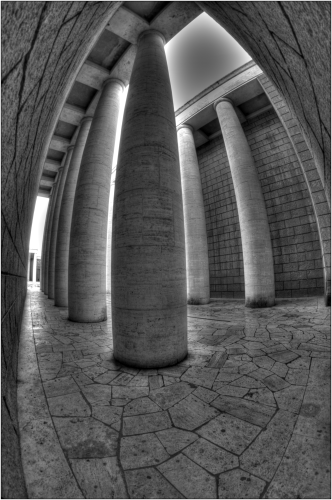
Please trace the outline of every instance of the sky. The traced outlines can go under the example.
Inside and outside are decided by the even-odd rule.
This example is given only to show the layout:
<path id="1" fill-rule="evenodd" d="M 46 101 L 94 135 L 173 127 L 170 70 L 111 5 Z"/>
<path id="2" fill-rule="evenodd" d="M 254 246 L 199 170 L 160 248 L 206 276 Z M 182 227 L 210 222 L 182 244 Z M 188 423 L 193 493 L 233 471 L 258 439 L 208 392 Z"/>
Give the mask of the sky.
<path id="1" fill-rule="evenodd" d="M 231 36 L 217 23 L 204 12 L 188 25 L 169 42 L 165 45 L 165 49 L 171 83 L 175 110 L 180 107 L 196 95 L 232 71 L 251 60 L 251 58 Z M 30 249 L 38 249 L 38 255 L 41 255 L 42 240 L 48 202 L 47 198 L 37 197 L 31 233 Z M 116 165 L 124 107 L 128 89 L 128 86 L 123 95 L 119 116 L 113 163 L 113 167 Z"/>

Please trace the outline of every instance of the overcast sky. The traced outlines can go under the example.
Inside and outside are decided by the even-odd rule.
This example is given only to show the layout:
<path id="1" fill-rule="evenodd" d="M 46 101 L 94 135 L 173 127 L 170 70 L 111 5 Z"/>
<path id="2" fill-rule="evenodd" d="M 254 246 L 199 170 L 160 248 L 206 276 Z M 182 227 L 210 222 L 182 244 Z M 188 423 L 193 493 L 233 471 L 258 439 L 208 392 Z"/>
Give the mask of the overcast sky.
<path id="1" fill-rule="evenodd" d="M 251 60 L 251 58 L 233 38 L 217 23 L 206 13 L 202 13 L 169 42 L 165 47 L 173 94 L 174 108 L 176 110 L 200 92 L 227 74 Z"/>
<path id="2" fill-rule="evenodd" d="M 173 94 L 174 108 L 176 110 L 200 92 L 221 78 L 252 59 L 227 32 L 207 14 L 203 13 L 187 26 L 167 44 L 165 48 Z M 30 249 L 38 249 L 40 256 L 43 230 L 45 222 L 48 199 L 37 197 L 30 242 Z M 117 162 L 118 147 L 125 100 L 127 93 L 127 88 L 124 94 L 120 112 L 113 165 Z"/>

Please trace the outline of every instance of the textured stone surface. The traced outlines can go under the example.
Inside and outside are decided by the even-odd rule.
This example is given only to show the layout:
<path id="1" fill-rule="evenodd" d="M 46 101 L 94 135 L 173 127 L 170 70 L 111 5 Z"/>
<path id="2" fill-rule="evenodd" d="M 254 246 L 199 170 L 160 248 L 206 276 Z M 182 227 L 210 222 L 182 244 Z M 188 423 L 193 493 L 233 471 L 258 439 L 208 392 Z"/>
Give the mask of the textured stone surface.
<path id="1" fill-rule="evenodd" d="M 150 398 L 158 404 L 163 410 L 170 408 L 191 393 L 195 388 L 189 384 L 184 382 L 173 384 L 164 388 L 158 389 L 150 392 Z"/>
<path id="2" fill-rule="evenodd" d="M 61 207 L 59 215 L 57 240 L 56 245 L 54 281 L 54 295 L 55 305 L 68 307 L 68 270 L 71 226 L 75 194 L 81 161 L 88 134 L 91 126 L 91 118 L 85 117 L 81 122 L 76 140 L 74 149 L 72 154 L 64 188 Z"/>
<path id="3" fill-rule="evenodd" d="M 176 499 L 180 498 L 184 498 L 156 469 L 150 468 L 139 469 L 141 470 L 126 471 L 125 474 L 129 492 L 131 498 L 135 498 L 139 499 L 144 498 L 172 498 Z"/>
<path id="4" fill-rule="evenodd" d="M 241 454 L 246 447 L 250 444 L 260 431 L 259 427 L 252 425 L 237 418 L 226 414 L 222 414 L 205 425 L 198 430 L 198 434 L 208 440 L 235 454 Z"/>
<path id="5" fill-rule="evenodd" d="M 183 198 L 184 222 L 186 246 L 187 284 L 187 296 L 189 304 L 205 304 L 209 302 L 210 296 L 208 250 L 206 224 L 201 181 L 192 127 L 183 125 L 178 128 L 178 139 L 181 179 Z"/>
<path id="6" fill-rule="evenodd" d="M 7 2 L 3 4 L 2 25 L 2 38 L 3 112 L 6 119 L 3 124 L 2 179 L 3 277 L 3 342 L 5 398 L 10 422 L 2 436 L 13 436 L 15 424 L 15 394 L 12 383 L 16 378 L 18 338 L 26 292 L 26 266 L 30 230 L 37 188 L 46 154 L 46 149 L 54 129 L 59 112 L 87 53 L 118 6 L 118 2 L 87 3 L 71 2 L 59 3 L 39 2 L 32 4 Z M 219 22 L 225 23 L 227 29 L 238 38 L 279 88 L 299 120 L 315 158 L 321 166 L 320 171 L 322 182 L 329 188 L 330 170 L 328 165 L 324 168 L 322 157 L 329 157 L 329 105 L 326 100 L 330 94 L 329 74 L 326 70 L 330 62 L 328 50 L 330 7 L 328 3 L 314 2 L 275 4 L 249 4 L 240 3 L 224 4 L 208 2 L 206 8 L 214 13 Z M 23 484 L 18 473 L 16 480 L 11 471 L 13 462 L 8 460 L 8 467 L 3 471 L 4 485 Z M 316 276 L 308 287 L 297 291 L 306 295 L 312 287 L 318 288 Z M 11 486 L 4 486 L 4 495 L 11 495 Z M 305 251 L 314 255 L 319 249 Z M 320 255 L 309 259 L 319 260 Z M 237 288 L 239 283 L 230 283 Z M 283 57 L 278 57 L 281 50 Z M 296 192 L 287 195 L 295 196 Z"/>
<path id="7" fill-rule="evenodd" d="M 272 243 L 276 292 L 276 297 L 292 297 L 323 294 L 324 289 L 320 239 L 315 220 L 315 214 L 305 178 L 292 144 L 275 111 L 269 111 L 243 124 L 243 129 L 249 144 L 255 162 L 265 201 Z M 203 193 L 207 224 L 209 253 L 214 260 L 210 265 L 210 277 L 211 297 L 244 297 L 244 284 L 243 259 L 238 212 L 229 164 L 223 140 L 218 137 L 197 149 L 198 158 L 202 180 Z M 217 199 L 214 193 L 218 193 Z"/>
<path id="8" fill-rule="evenodd" d="M 63 193 L 68 171 L 70 164 L 74 146 L 69 146 L 67 149 L 64 166 L 59 169 L 59 173 L 61 172 L 60 178 L 58 182 L 57 197 L 55 202 L 52 225 L 52 229 L 50 237 L 49 254 L 48 277 L 48 296 L 50 299 L 54 299 L 54 289 L 55 267 L 55 263 L 56 251 L 59 217 L 61 208 Z"/>
<path id="9" fill-rule="evenodd" d="M 313 154 L 322 181 L 329 197 L 330 189 L 330 170 L 329 147 L 324 139 L 325 135 L 330 136 L 329 114 L 330 106 L 326 106 L 325 95 L 330 95 L 330 82 L 324 71 L 329 64 L 329 46 L 325 41 L 330 39 L 330 28 L 328 20 L 330 15 L 330 6 L 326 4 L 289 3 L 283 4 L 244 4 L 240 2 L 229 4 L 221 4 L 217 2 L 202 2 L 198 4 L 216 20 L 234 37 L 262 68 L 281 92 L 291 110 L 293 110 L 305 134 L 306 140 Z"/>
<path id="10" fill-rule="evenodd" d="M 186 277 L 184 228 L 180 172 L 172 95 L 162 37 L 155 31 L 141 37 L 138 42 L 138 49 L 131 77 L 123 122 L 114 198 L 112 252 L 112 317 L 115 358 L 130 365 L 143 368 L 157 368 L 174 364 L 182 360 L 187 354 Z"/>
<path id="11" fill-rule="evenodd" d="M 167 412 L 156 412 L 151 414 L 147 414 L 130 417 L 124 417 L 123 424 L 123 435 L 143 434 L 149 432 L 154 432 L 169 428 L 172 425 Z"/>
<path id="12" fill-rule="evenodd" d="M 220 475 L 219 477 L 218 498 L 224 499 L 239 498 L 250 498 L 248 499 L 260 498 L 265 487 L 266 483 L 260 479 L 240 469 L 232 471 L 226 472 Z"/>
<path id="13" fill-rule="evenodd" d="M 275 286 L 272 249 L 270 233 L 265 203 L 257 171 L 248 142 L 236 113 L 232 102 L 227 99 L 216 100 L 216 110 L 224 140 L 233 182 L 237 205 L 241 235 L 244 268 L 245 290 L 245 302 L 247 307 L 269 307 L 274 305 L 275 299 Z"/>
<path id="14" fill-rule="evenodd" d="M 106 457 L 101 459 L 71 459 L 70 463 L 78 483 L 84 495 L 84 498 L 97 499 L 122 498 L 128 498 L 125 483 L 116 457 Z"/>
<path id="15" fill-rule="evenodd" d="M 207 473 L 206 471 L 182 454 L 180 454 L 158 467 L 159 471 L 187 498 L 195 498 L 199 499 L 206 498 L 217 498 L 216 485 L 215 478 Z"/>
<path id="16" fill-rule="evenodd" d="M 173 422 L 175 426 L 186 430 L 193 430 L 219 414 L 218 411 L 194 396 L 190 395 L 182 400 L 169 410 Z"/>
<path id="17" fill-rule="evenodd" d="M 54 417 L 54 424 L 58 434 L 60 442 L 67 456 L 71 458 L 97 458 L 105 456 L 116 456 L 118 433 L 100 422 L 92 418 L 62 418 Z"/>
<path id="18" fill-rule="evenodd" d="M 236 456 L 203 439 L 199 439 L 193 444 L 184 450 L 183 453 L 192 460 L 212 474 L 217 474 L 233 468 L 237 467 L 239 463 Z"/>
<path id="19" fill-rule="evenodd" d="M 248 422 L 261 427 L 265 427 L 266 425 L 272 417 L 275 411 L 274 409 L 264 405 L 264 406 L 257 403 L 253 401 L 249 401 L 242 399 L 225 396 L 221 396 L 213 401 L 212 405 L 223 412 L 227 412 L 229 414 L 240 418 Z"/>
<path id="20" fill-rule="evenodd" d="M 124 86 L 122 82 L 116 79 L 109 79 L 104 85 L 90 128 L 83 154 L 76 188 L 72 219 L 68 269 L 68 308 L 69 318 L 74 321 L 85 322 L 97 322 L 106 320 L 106 265 L 107 235 L 111 174 L 117 124 L 121 97 Z"/>
<path id="21" fill-rule="evenodd" d="M 292 433 L 296 420 L 296 415 L 280 409 L 268 425 L 266 431 L 258 436 L 252 446 L 241 455 L 240 464 L 243 469 L 251 473 L 268 481 L 272 479 L 280 463 Z M 276 439 L 277 434 L 279 437 Z"/>
<path id="22" fill-rule="evenodd" d="M 152 434 L 143 434 L 139 436 L 125 437 L 121 439 L 120 457 L 121 463 L 124 470 L 130 469 L 134 469 L 138 467 L 154 466 L 166 460 L 169 456 L 157 438 Z"/>
<path id="23" fill-rule="evenodd" d="M 51 416 L 76 416 L 81 417 L 90 416 L 91 412 L 90 408 L 80 393 L 73 393 L 63 396 L 63 395 L 55 397 L 48 398 L 48 403 Z"/>
<path id="24" fill-rule="evenodd" d="M 173 428 L 161 431 L 156 433 L 157 436 L 169 454 L 174 454 L 186 447 L 193 442 L 198 439 L 198 436 L 194 433 L 178 429 L 173 427 Z"/>
<path id="25" fill-rule="evenodd" d="M 330 305 L 331 297 L 331 230 L 329 219 L 330 211 L 328 197 L 326 194 L 310 150 L 309 150 L 299 126 L 294 126 L 294 115 L 274 85 L 268 79 L 265 75 L 261 75 L 259 80 L 270 100 L 280 120 L 284 126 L 292 143 L 308 186 L 313 208 L 315 215 L 319 232 L 319 237 L 321 245 L 321 250 L 323 262 L 324 278 L 324 292 L 326 305 Z"/>
<path id="26" fill-rule="evenodd" d="M 190 355 L 184 365 L 159 370 L 174 376 L 159 374 L 157 370 L 137 370 L 115 362 L 111 352 L 105 352 L 101 346 L 111 346 L 111 321 L 83 324 L 68 321 L 66 312 L 49 304 L 49 300 L 34 285 L 29 291 L 20 353 L 19 388 L 19 422 L 23 462 L 30 497 L 132 497 L 171 498 L 217 496 L 228 498 L 258 498 L 269 482 L 265 495 L 280 498 L 302 495 L 327 496 L 328 482 L 324 472 L 328 469 L 330 418 L 330 359 L 311 358 L 311 353 L 329 354 L 330 316 L 321 299 L 284 300 L 269 310 L 248 310 L 240 301 L 216 300 L 205 306 L 190 306 L 188 319 Z M 236 380 L 214 381 L 212 390 L 196 384 L 215 376 L 219 369 L 205 367 L 220 344 L 203 343 L 217 337 L 225 343 L 226 356 L 218 374 L 240 375 Z M 264 385 L 266 370 L 274 375 L 288 387 L 273 392 Z M 285 382 L 285 378 L 309 370 L 309 375 L 300 386 Z M 154 389 L 148 380 L 152 378 L 170 384 Z M 281 352 L 288 364 L 275 361 L 271 356 Z M 52 379 L 41 382 L 42 373 L 52 373 Z M 49 351 L 36 353 L 46 341 Z M 256 372 L 263 377 L 262 382 L 249 375 Z M 110 385 L 119 377 L 126 385 Z M 299 342 L 300 336 L 310 350 L 304 350 Z M 247 376 L 240 373 L 248 365 L 251 370 Z M 284 355 L 288 354 L 297 358 L 290 362 Z M 247 387 L 233 385 L 242 380 Z M 48 406 L 42 384 L 47 390 Z M 70 375 L 69 368 L 79 370 Z M 48 410 L 53 414 L 55 429 Z M 64 456 L 70 459 L 70 468 Z"/>

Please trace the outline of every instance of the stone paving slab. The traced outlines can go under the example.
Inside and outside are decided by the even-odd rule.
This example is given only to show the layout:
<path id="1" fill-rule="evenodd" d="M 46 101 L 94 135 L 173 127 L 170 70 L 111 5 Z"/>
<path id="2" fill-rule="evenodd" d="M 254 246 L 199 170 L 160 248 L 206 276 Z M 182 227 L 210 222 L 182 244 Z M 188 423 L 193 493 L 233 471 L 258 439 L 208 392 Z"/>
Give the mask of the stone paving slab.
<path id="1" fill-rule="evenodd" d="M 128 490 L 131 498 L 141 499 L 145 498 L 162 499 L 178 499 L 185 498 L 180 492 L 169 483 L 159 471 L 153 468 L 146 468 L 142 469 L 130 471 L 130 470 L 125 472 L 126 481 L 128 486 Z"/>
<path id="2" fill-rule="evenodd" d="M 23 466 L 30 498 L 245 498 L 271 498 L 330 497 L 326 472 L 329 468 L 330 384 L 330 316 L 319 298 L 280 300 L 272 309 L 248 310 L 241 301 L 213 299 L 207 306 L 188 306 L 189 356 L 177 366 L 143 371 L 122 364 L 113 359 L 111 318 L 99 324 L 80 324 L 67 321 L 67 309 L 54 307 L 52 302 L 37 290 L 28 293 L 20 353 L 18 391 L 19 419 Z"/>
<path id="3" fill-rule="evenodd" d="M 260 498 L 264 490 L 266 483 L 262 480 L 240 469 L 237 469 L 220 474 L 219 479 L 218 498 L 223 499 L 256 499 Z"/>
<path id="4" fill-rule="evenodd" d="M 159 411 L 154 413 L 134 416 L 128 417 L 124 417 L 123 422 L 123 434 L 124 436 L 128 435 L 141 434 L 163 430 L 171 427 L 172 425 L 168 413 Z"/>
<path id="5" fill-rule="evenodd" d="M 217 498 L 216 479 L 203 469 L 191 460 L 182 454 L 180 454 L 161 465 L 157 469 L 167 478 L 169 482 L 179 490 L 186 498 L 199 499 L 208 498 L 206 499 Z"/>
<path id="6" fill-rule="evenodd" d="M 212 402 L 212 405 L 221 411 L 242 419 L 248 422 L 261 427 L 265 427 L 275 413 L 275 409 L 249 400 L 225 396 L 220 396 Z"/>
<path id="7" fill-rule="evenodd" d="M 331 489 L 331 475 L 329 467 L 324 467 L 324 464 L 328 464 L 330 460 L 330 454 L 326 447 L 322 446 L 320 440 L 294 434 L 291 439 L 281 463 L 266 493 L 265 498 L 330 498 L 329 493 Z"/>
<path id="8" fill-rule="evenodd" d="M 203 426 L 197 431 L 199 435 L 225 449 L 238 455 L 242 453 L 255 438 L 259 433 L 261 429 L 240 419 L 227 414 L 222 414 L 207 424 Z"/>
<path id="9" fill-rule="evenodd" d="M 174 427 L 170 428 L 171 429 L 161 431 L 156 433 L 156 435 L 163 445 L 168 453 L 172 455 L 178 452 L 192 443 L 199 438 L 195 433 L 178 429 Z"/>
<path id="10" fill-rule="evenodd" d="M 297 417 L 292 413 L 280 409 L 268 425 L 266 431 L 260 434 L 252 445 L 242 455 L 240 459 L 241 468 L 267 481 L 271 480 L 277 469 L 283 456 L 292 433 Z"/>
<path id="11" fill-rule="evenodd" d="M 182 452 L 189 458 L 212 474 L 216 474 L 235 468 L 239 465 L 238 457 L 222 449 L 208 441 L 202 438 L 200 438 Z"/>
<path id="12" fill-rule="evenodd" d="M 137 436 L 123 437 L 121 441 L 120 456 L 121 464 L 124 470 L 133 469 L 150 466 L 154 466 L 168 459 L 169 455 L 154 434 L 145 434 Z"/>
<path id="13" fill-rule="evenodd" d="M 64 418 L 54 417 L 53 420 L 60 442 L 65 453 L 70 458 L 101 458 L 105 456 L 115 456 L 117 451 L 118 437 L 118 433 L 104 424 L 90 417 L 86 418 L 77 417 L 73 418 Z"/>
<path id="14" fill-rule="evenodd" d="M 219 414 L 219 412 L 193 395 L 189 395 L 169 410 L 174 426 L 191 431 L 205 423 L 212 418 Z"/>
<path id="15" fill-rule="evenodd" d="M 94 499 L 99 499 L 120 498 L 124 499 L 129 498 L 126 489 L 125 483 L 120 466 L 119 466 L 117 457 L 107 457 L 99 459 L 71 459 L 70 462 L 77 481 L 83 493 L 85 498 Z"/>
<path id="16" fill-rule="evenodd" d="M 192 392 L 195 388 L 195 387 L 185 382 L 181 382 L 179 383 L 170 385 L 164 388 L 161 388 L 150 392 L 150 398 L 155 402 L 163 409 L 165 410 L 173 406 Z"/>

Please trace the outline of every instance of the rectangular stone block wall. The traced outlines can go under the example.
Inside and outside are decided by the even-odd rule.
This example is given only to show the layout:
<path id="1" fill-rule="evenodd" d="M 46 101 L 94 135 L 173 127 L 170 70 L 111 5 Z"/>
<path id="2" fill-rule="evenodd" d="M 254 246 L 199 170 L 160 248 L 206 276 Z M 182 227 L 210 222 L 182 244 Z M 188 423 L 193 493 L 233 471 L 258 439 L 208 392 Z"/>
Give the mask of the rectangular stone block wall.
<path id="1" fill-rule="evenodd" d="M 244 280 L 243 259 L 240 229 L 235 196 L 232 179 L 227 156 L 222 137 L 220 136 L 197 149 L 197 153 L 201 176 L 207 229 L 210 277 L 210 291 L 211 297 L 244 298 Z"/>
<path id="2" fill-rule="evenodd" d="M 276 292 L 276 297 L 297 297 L 323 294 L 323 275 L 320 245 L 315 217 L 306 183 L 290 141 L 282 125 L 274 111 L 270 111 L 243 125 L 255 161 L 265 200 L 270 228 L 273 249 Z M 197 149 L 201 175 L 207 223 L 210 269 L 211 297 L 244 297 L 244 285 L 243 262 L 240 232 L 233 186 L 223 139 L 219 137 Z"/>

